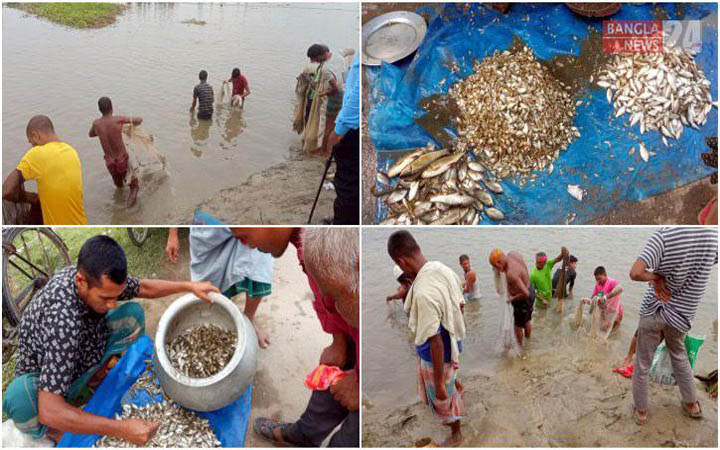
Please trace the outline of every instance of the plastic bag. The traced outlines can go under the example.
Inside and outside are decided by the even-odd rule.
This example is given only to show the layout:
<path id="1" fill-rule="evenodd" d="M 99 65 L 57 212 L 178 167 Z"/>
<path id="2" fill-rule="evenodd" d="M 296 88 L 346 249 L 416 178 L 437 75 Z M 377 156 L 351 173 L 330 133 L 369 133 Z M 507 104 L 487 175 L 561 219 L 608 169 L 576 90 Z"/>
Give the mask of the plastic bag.
<path id="1" fill-rule="evenodd" d="M 654 382 L 663 385 L 673 386 L 677 384 L 673 372 L 672 364 L 669 351 L 664 340 L 658 347 L 654 355 L 649 375 L 649 379 Z M 705 336 L 698 337 L 686 335 L 685 340 L 685 345 L 691 368 L 693 368 L 699 349 L 704 342 Z"/>

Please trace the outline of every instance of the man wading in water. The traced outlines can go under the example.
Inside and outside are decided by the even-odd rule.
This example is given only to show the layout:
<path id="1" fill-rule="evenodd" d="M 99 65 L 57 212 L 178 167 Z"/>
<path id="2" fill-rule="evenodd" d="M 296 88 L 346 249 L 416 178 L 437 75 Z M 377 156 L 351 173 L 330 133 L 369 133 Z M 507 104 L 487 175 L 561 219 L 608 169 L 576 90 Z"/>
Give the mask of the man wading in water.
<path id="1" fill-rule="evenodd" d="M 123 124 L 131 124 L 135 126 L 142 124 L 142 117 L 120 116 L 114 116 L 110 97 L 102 97 L 97 101 L 102 117 L 94 121 L 89 132 L 89 137 L 98 137 L 104 152 L 104 157 L 107 169 L 110 173 L 117 188 L 121 188 L 127 183 L 130 188 L 126 206 L 131 208 L 136 201 L 139 188 L 139 182 L 137 176 L 137 162 L 134 156 L 129 156 L 122 137 Z"/>
<path id="2" fill-rule="evenodd" d="M 423 401 L 444 424 L 451 427 L 451 436 L 443 442 L 440 446 L 458 446 L 462 445 L 461 420 L 464 410 L 460 392 L 455 383 L 459 362 L 459 355 L 462 349 L 461 342 L 465 335 L 465 325 L 460 306 L 463 300 L 462 291 L 456 275 L 449 267 L 437 261 L 427 261 L 413 236 L 408 231 L 397 231 L 390 236 L 387 246 L 389 255 L 407 277 L 415 278 L 405 298 L 404 307 L 409 316 L 409 327 L 411 331 L 418 356 L 418 390 Z"/>
<path id="3" fill-rule="evenodd" d="M 508 300 L 511 304 L 513 308 L 514 328 L 517 341 L 520 346 L 524 344 L 524 339 L 530 339 L 532 328 L 532 316 L 535 297 L 534 289 L 530 283 L 530 279 L 527 268 L 521 256 L 518 252 L 512 251 L 505 255 L 498 247 L 490 253 L 489 261 L 493 268 L 498 271 L 505 273 L 507 286 Z"/>

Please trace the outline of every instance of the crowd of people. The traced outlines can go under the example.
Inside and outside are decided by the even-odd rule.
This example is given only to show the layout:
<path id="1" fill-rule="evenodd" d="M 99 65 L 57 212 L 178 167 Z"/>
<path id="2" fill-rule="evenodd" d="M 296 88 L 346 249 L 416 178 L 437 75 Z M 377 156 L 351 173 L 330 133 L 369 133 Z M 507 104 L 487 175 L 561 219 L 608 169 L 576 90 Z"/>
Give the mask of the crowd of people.
<path id="1" fill-rule="evenodd" d="M 709 228 L 661 228 L 653 234 L 629 272 L 630 280 L 649 283 L 639 310 L 640 318 L 625 364 L 632 366 L 633 420 L 641 426 L 648 420 L 648 378 L 654 353 L 663 339 L 669 350 L 674 374 L 682 397 L 681 406 L 684 413 L 692 418 L 701 418 L 702 414 L 684 341 L 686 333 L 690 330 L 698 306 L 702 299 L 713 268 L 717 263 L 718 230 Z M 440 261 L 427 261 L 410 231 L 395 231 L 388 239 L 387 252 L 395 264 L 394 275 L 399 285 L 397 292 L 387 297 L 387 301 L 401 300 L 408 317 L 408 324 L 418 356 L 418 393 L 433 415 L 451 428 L 451 434 L 441 446 L 456 446 L 462 444 L 461 421 L 464 410 L 462 395 L 465 388 L 457 379 L 466 327 L 463 312 L 468 293 L 475 292 L 479 280 L 466 254 L 459 259 L 465 276 L 464 281 L 451 269 Z M 549 259 L 544 252 L 536 253 L 534 266 L 529 271 L 520 252 L 495 249 L 490 252 L 489 262 L 496 275 L 504 274 L 505 286 L 501 289 L 512 306 L 515 336 L 520 347 L 532 336 L 532 316 L 535 308 L 547 308 L 566 295 L 571 295 L 577 276 L 577 258 L 563 246 L 557 257 Z M 605 267 L 597 266 L 593 272 L 595 286 L 589 298 L 582 298 L 581 302 L 599 310 L 600 328 L 607 336 L 619 327 L 623 319 L 622 286 L 609 276 Z M 624 375 L 628 367 L 614 370 Z M 561 267 L 552 274 L 553 267 L 559 263 Z"/>

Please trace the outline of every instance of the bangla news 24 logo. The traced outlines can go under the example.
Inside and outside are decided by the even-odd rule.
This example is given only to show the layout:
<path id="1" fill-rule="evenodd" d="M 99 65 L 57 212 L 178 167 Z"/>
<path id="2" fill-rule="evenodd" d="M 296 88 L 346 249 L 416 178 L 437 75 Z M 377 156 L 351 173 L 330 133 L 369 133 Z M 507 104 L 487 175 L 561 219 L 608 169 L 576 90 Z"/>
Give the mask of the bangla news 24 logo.
<path id="1" fill-rule="evenodd" d="M 602 36 L 604 53 L 660 53 L 669 48 L 678 47 L 693 54 L 700 53 L 702 46 L 702 25 L 700 20 L 612 20 L 603 22 L 603 29 Z"/>

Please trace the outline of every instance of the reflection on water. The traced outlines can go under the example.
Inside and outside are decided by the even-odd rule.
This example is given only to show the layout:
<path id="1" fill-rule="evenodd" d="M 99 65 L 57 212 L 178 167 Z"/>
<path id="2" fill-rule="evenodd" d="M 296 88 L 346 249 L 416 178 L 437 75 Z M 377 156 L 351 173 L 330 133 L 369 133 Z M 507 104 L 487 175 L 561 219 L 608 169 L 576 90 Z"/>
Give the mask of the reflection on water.
<path id="1" fill-rule="evenodd" d="M 296 76 L 307 63 L 306 50 L 314 42 L 326 43 L 331 49 L 356 48 L 359 29 L 357 4 L 341 4 L 136 3 L 111 26 L 99 29 L 79 30 L 53 24 L 3 6 L 3 115 L 2 119 L 3 177 L 9 173 L 28 149 L 25 127 L 30 117 L 39 113 L 50 116 L 60 137 L 77 150 L 83 166 L 84 204 L 91 223 L 125 222 L 138 223 L 188 222 L 187 210 L 216 194 L 219 190 L 237 185 L 250 176 L 288 159 L 290 149 L 299 146 L 299 137 L 291 129 Z M 99 143 L 86 136 L 92 120 L 98 117 L 97 98 L 107 95 L 113 100 L 116 114 L 143 116 L 143 126 L 153 135 L 158 149 L 167 156 L 169 175 L 159 186 L 154 179 L 142 184 L 138 204 L 130 210 L 124 210 L 125 191 L 117 193 L 106 169 Z M 252 91 L 241 111 L 231 107 L 227 96 L 216 106 L 212 121 L 205 123 L 187 116 L 200 69 L 208 71 L 208 81 L 218 96 L 233 67 L 240 67 Z M 182 23 L 191 19 L 205 21 L 205 25 Z"/>
<path id="2" fill-rule="evenodd" d="M 542 250 L 555 257 L 563 244 L 579 259 L 573 296 L 566 299 L 563 313 L 536 308 L 533 314 L 533 333 L 525 348 L 529 359 L 549 351 L 565 352 L 577 366 L 610 367 L 624 358 L 638 321 L 638 311 L 647 284 L 630 281 L 628 273 L 654 228 L 617 228 L 449 229 L 410 229 L 429 260 L 439 260 L 462 275 L 458 260 L 460 254 L 468 254 L 480 284 L 482 298 L 465 306 L 466 335 L 460 370 L 479 370 L 490 373 L 501 371 L 510 363 L 498 353 L 497 342 L 502 316 L 503 300 L 498 297 L 487 258 L 494 247 L 520 251 L 530 270 L 535 253 Z M 407 319 L 400 302 L 386 303 L 385 296 L 395 292 L 397 286 L 392 273 L 393 264 L 386 252 L 387 239 L 394 229 L 363 229 L 362 269 L 363 359 L 363 393 L 379 406 L 405 403 L 415 398 L 416 356 L 407 326 Z M 577 330 L 570 326 L 581 297 L 589 297 L 594 287 L 593 269 L 600 265 L 605 266 L 609 276 L 617 280 L 623 287 L 622 301 L 624 317 L 620 327 L 607 342 L 590 338 L 588 313 L 585 307 L 585 327 Z M 717 337 L 718 277 L 715 269 L 698 310 L 691 334 L 705 336 L 706 340 L 699 353 L 695 368 L 698 374 L 717 368 Z"/>

